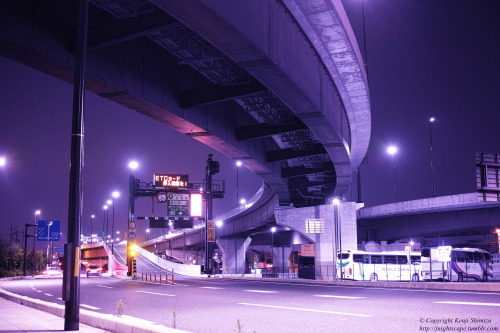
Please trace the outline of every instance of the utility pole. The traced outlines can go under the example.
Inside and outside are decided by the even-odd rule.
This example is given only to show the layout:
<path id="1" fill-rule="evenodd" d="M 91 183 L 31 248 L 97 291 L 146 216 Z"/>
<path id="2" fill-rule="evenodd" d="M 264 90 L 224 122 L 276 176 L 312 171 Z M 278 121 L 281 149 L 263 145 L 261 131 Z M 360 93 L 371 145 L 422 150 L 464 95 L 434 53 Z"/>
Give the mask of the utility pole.
<path id="1" fill-rule="evenodd" d="M 33 227 L 37 227 L 37 225 L 35 224 L 25 224 L 24 237 L 24 259 L 23 272 L 23 276 L 26 276 L 27 264 L 27 241 L 28 237 L 36 237 L 36 235 L 28 235 L 27 230 L 27 228 L 31 226 Z M 33 251 L 34 253 L 35 249 L 33 246 Z"/>
<path id="2" fill-rule="evenodd" d="M 84 155 L 83 145 L 84 141 L 84 115 L 85 93 L 85 72 L 87 57 L 88 8 L 88 0 L 78 0 L 75 7 L 76 21 L 75 68 L 74 73 L 73 106 L 71 148 L 70 178 L 68 220 L 68 238 L 64 248 L 65 263 L 62 295 L 65 302 L 65 312 L 64 331 L 79 331 L 80 282 L 80 242 L 82 194 Z"/>
<path id="3" fill-rule="evenodd" d="M 216 230 L 213 228 L 209 228 L 209 223 L 213 224 L 212 219 L 212 176 L 219 172 L 219 162 L 212 160 L 213 154 L 209 154 L 207 162 L 206 171 L 206 212 L 205 235 L 205 261 L 204 270 L 206 274 L 210 274 L 212 270 L 211 260 L 214 247 L 214 240 L 209 240 L 209 229 Z"/>

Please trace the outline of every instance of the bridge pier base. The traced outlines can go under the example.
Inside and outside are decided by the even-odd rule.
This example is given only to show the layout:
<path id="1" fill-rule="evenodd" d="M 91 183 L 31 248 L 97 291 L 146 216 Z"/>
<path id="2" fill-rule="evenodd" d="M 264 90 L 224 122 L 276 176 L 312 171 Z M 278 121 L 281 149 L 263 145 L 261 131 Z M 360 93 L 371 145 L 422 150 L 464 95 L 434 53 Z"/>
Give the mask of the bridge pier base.
<path id="1" fill-rule="evenodd" d="M 251 242 L 251 238 L 248 237 L 244 239 L 235 238 L 233 239 L 217 239 L 217 244 L 222 252 L 222 265 L 224 274 L 245 274 L 245 257 L 246 251 Z"/>

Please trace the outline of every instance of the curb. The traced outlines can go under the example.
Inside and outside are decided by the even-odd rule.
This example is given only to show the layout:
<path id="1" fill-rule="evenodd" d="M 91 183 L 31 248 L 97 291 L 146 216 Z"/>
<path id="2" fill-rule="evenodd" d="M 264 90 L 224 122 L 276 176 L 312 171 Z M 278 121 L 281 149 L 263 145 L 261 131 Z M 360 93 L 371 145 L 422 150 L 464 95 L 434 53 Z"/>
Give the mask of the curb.
<path id="1" fill-rule="evenodd" d="M 326 285 L 349 286 L 366 287 L 407 289 L 426 290 L 460 291 L 496 292 L 500 292 L 500 283 L 480 282 L 398 282 L 376 281 L 352 281 L 348 280 L 340 281 L 308 280 L 310 279 L 287 279 L 265 278 L 240 275 L 236 276 L 232 275 L 213 276 L 220 279 L 242 280 L 276 282 L 296 283 Z"/>
<path id="2" fill-rule="evenodd" d="M 187 331 L 167 327 L 138 318 L 127 316 L 120 317 L 108 314 L 102 314 L 80 308 L 79 323 L 112 332 L 129 333 L 191 333 Z M 5 290 L 0 287 L 0 297 L 19 304 L 52 314 L 59 317 L 64 318 L 65 314 L 65 306 L 35 299 L 25 296 L 18 295 Z M 0 279 L 0 285 L 2 281 L 24 279 L 17 277 L 15 278 Z"/>

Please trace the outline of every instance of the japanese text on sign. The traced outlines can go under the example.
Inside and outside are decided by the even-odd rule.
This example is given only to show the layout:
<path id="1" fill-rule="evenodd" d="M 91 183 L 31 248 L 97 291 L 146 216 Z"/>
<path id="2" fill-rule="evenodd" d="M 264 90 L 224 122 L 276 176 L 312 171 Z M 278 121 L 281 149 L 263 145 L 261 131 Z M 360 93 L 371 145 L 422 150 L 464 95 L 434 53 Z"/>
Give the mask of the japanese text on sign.
<path id="1" fill-rule="evenodd" d="M 175 175 L 159 174 L 155 174 L 154 177 L 154 182 L 156 187 L 187 187 L 188 185 L 188 175 Z"/>

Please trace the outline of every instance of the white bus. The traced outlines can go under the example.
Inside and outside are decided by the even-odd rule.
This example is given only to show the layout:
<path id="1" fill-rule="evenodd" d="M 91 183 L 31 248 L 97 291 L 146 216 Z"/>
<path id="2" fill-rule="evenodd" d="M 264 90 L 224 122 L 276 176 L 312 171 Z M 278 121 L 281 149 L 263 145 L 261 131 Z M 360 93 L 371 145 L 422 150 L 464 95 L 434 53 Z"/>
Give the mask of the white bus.
<path id="1" fill-rule="evenodd" d="M 394 251 L 376 252 L 354 251 L 346 250 L 342 252 L 342 267 L 343 279 L 357 280 L 384 281 L 419 281 L 420 271 L 420 252 L 414 251 L 410 252 L 406 251 Z M 340 256 L 340 252 L 337 257 L 337 278 L 340 278 Z"/>
<path id="2" fill-rule="evenodd" d="M 476 248 L 453 248 L 450 246 L 442 246 L 438 247 L 423 248 L 421 255 L 421 280 L 433 280 L 456 281 L 460 282 L 467 281 L 487 281 L 493 279 L 493 265 L 491 256 L 487 251 Z"/>

